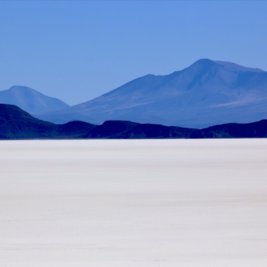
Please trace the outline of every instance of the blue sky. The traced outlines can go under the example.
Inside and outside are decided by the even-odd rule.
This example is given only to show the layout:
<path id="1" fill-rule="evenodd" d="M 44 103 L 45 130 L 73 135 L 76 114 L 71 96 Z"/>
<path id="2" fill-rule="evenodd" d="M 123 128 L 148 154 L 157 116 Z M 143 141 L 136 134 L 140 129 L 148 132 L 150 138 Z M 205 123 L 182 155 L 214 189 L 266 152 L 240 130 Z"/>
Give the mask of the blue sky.
<path id="1" fill-rule="evenodd" d="M 166 74 L 184 68 L 200 58 L 209 58 L 230 61 L 253 67 L 257 67 L 267 70 L 267 1 L 239 1 L 235 0 L 215 1 L 107 1 L 22 1 L 0 1 L 0 89 L 6 89 L 13 85 L 26 85 L 52 96 L 58 97 L 71 104 L 79 103 L 100 95 L 123 84 L 130 80 L 149 73 L 158 74 Z"/>

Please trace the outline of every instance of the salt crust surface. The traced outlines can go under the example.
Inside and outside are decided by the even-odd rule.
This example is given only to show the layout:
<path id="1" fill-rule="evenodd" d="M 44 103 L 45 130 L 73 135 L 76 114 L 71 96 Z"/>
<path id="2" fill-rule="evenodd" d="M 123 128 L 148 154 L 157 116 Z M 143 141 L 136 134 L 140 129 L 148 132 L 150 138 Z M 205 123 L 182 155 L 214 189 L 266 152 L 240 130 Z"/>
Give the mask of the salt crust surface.
<path id="1" fill-rule="evenodd" d="M 20 141 L 0 142 L 0 266 L 9 267 L 132 267 L 267 267 L 267 139 L 234 140 L 131 140 L 45 141 Z"/>

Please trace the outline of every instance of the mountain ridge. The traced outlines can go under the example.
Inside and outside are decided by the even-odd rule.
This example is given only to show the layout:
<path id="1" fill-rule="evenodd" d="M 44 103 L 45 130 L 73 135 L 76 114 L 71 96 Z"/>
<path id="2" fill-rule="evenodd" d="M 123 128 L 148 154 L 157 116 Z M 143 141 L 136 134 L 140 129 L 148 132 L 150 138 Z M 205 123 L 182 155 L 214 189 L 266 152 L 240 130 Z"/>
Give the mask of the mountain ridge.
<path id="1" fill-rule="evenodd" d="M 266 118 L 267 110 L 267 72 L 257 68 L 245 67 L 231 62 L 206 59 L 200 59 L 184 69 L 176 71 L 166 75 L 158 75 L 148 74 L 128 82 L 98 97 L 73 106 L 69 106 L 61 100 L 49 97 L 31 88 L 24 86 L 14 86 L 7 90 L 0 91 L 0 103 L 17 105 L 39 119 L 57 123 L 64 123 L 75 120 L 83 121 L 96 124 L 100 124 L 108 120 L 123 120 L 144 123 L 160 124 L 170 126 L 179 126 L 193 128 L 201 128 L 223 123 L 248 123 Z"/>
<path id="2" fill-rule="evenodd" d="M 201 139 L 206 138 L 267 138 L 267 120 L 263 120 L 247 124 L 230 124 L 216 125 L 208 128 L 200 129 L 196 129 L 173 126 L 167 126 L 156 124 L 143 124 L 127 121 L 107 121 L 100 125 L 95 125 L 80 121 L 74 121 L 63 124 L 56 124 L 37 119 L 32 116 L 18 107 L 13 105 L 0 104 L 0 140 L 21 140 L 44 139 L 152 139 L 165 139 L 174 138 L 193 139 L 197 138 Z"/>
<path id="3" fill-rule="evenodd" d="M 119 87 L 93 99 L 71 107 L 61 111 L 53 113 L 42 114 L 39 118 L 57 122 L 64 122 L 75 119 L 83 120 L 97 124 L 102 123 L 107 120 L 128 120 L 141 123 L 155 123 L 188 127 L 199 128 L 211 126 L 215 124 L 219 124 L 235 122 L 246 123 L 257 120 L 264 119 L 267 112 L 267 72 L 256 68 L 244 67 L 234 63 L 223 61 L 215 61 L 207 59 L 200 59 L 188 67 L 182 70 L 176 71 L 167 75 L 155 75 L 149 74 L 135 79 L 126 83 Z"/>

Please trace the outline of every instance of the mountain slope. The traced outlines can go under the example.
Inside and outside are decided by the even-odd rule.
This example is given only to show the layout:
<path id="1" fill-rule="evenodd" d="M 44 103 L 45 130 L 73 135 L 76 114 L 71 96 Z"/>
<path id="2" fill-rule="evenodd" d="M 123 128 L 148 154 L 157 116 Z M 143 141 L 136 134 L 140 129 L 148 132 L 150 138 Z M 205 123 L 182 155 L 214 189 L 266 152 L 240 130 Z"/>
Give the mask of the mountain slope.
<path id="1" fill-rule="evenodd" d="M 201 130 L 197 133 L 196 137 L 203 138 L 235 138 L 233 137 L 240 138 L 262 138 L 267 137 L 267 120 L 261 120 L 261 121 L 249 123 L 247 124 L 239 124 L 235 123 L 219 125 L 214 126 L 204 129 Z"/>
<path id="2" fill-rule="evenodd" d="M 82 122 L 72 122 L 62 125 L 57 125 L 52 123 L 39 120 L 33 117 L 28 113 L 24 111 L 18 107 L 13 105 L 0 104 L 0 139 L 44 139 L 81 138 L 88 134 L 90 130 L 94 125 Z"/>
<path id="3" fill-rule="evenodd" d="M 130 139 L 134 138 L 138 139 L 143 138 L 224 138 L 258 138 L 267 137 L 267 120 L 264 120 L 248 124 L 228 124 L 215 126 L 203 129 L 194 129 L 152 124 L 142 124 L 126 121 L 108 121 L 98 126 L 79 121 L 75 121 L 60 125 L 58 125 L 36 119 L 26 112 L 15 106 L 0 104 L 0 139 L 82 139 L 80 138 L 89 139 L 96 138 L 113 139 L 117 138 Z"/>
<path id="4" fill-rule="evenodd" d="M 195 127 L 199 128 L 219 124 L 233 122 L 249 122 L 264 119 L 267 113 L 267 72 L 257 69 L 249 68 L 237 65 L 233 63 L 202 59 L 182 71 L 178 71 L 171 74 L 162 76 L 148 75 L 134 80 L 110 92 L 92 100 L 70 108 L 60 112 L 42 115 L 41 118 L 57 122 L 64 122 L 70 120 L 77 119 L 87 121 L 94 123 L 102 123 L 107 120 L 124 120 L 142 123 L 152 123 L 168 125 L 174 125 L 186 127 Z"/>
<path id="5" fill-rule="evenodd" d="M 0 91 L 0 103 L 5 104 L 10 104 L 15 105 L 32 114 L 37 114 L 46 112 L 50 112 L 63 109 L 70 107 L 61 100 L 44 95 L 35 90 L 28 87 L 20 86 L 14 86 L 7 90 Z"/>

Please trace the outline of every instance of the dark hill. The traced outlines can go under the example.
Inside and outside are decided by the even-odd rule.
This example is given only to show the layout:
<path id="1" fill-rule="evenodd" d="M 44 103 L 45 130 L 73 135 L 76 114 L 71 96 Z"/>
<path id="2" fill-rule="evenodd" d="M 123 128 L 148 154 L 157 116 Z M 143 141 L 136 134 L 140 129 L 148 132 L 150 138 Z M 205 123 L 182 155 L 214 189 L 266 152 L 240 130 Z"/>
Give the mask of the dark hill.
<path id="1" fill-rule="evenodd" d="M 267 137 L 267 120 L 261 120 L 261 121 L 245 124 L 241 124 L 233 123 L 214 126 L 204 129 L 198 132 L 200 138 L 232 138 L 236 137 L 241 138 L 260 138 Z"/>
<path id="2" fill-rule="evenodd" d="M 93 138 L 104 139 L 132 139 L 165 138 L 260 138 L 267 137 L 267 120 L 260 121 L 246 124 L 239 124 L 233 123 L 214 126 L 203 129 L 194 129 L 160 125 L 156 124 L 142 124 L 126 121 L 109 121 L 105 122 L 101 125 L 95 125 L 80 121 L 74 121 L 64 124 L 55 124 L 36 119 L 26 112 L 15 106 L 11 105 L 0 104 L 0 139 L 82 139 L 80 138 L 89 139 Z"/>
<path id="3" fill-rule="evenodd" d="M 133 139 L 152 138 L 189 138 L 195 134 L 193 133 L 198 133 L 199 130 L 177 127 L 172 127 L 155 124 L 142 124 L 125 121 L 107 121 L 101 125 L 96 127 L 88 134 L 88 138 L 117 138 L 128 139 L 135 138 Z"/>
<path id="4" fill-rule="evenodd" d="M 72 122 L 65 124 L 61 125 L 57 125 L 52 123 L 39 120 L 33 117 L 29 114 L 16 106 L 10 105 L 0 104 L 0 138 L 3 139 L 50 139 L 73 138 L 81 138 L 85 136 L 88 132 L 94 126 L 88 123 L 80 122 Z"/>

